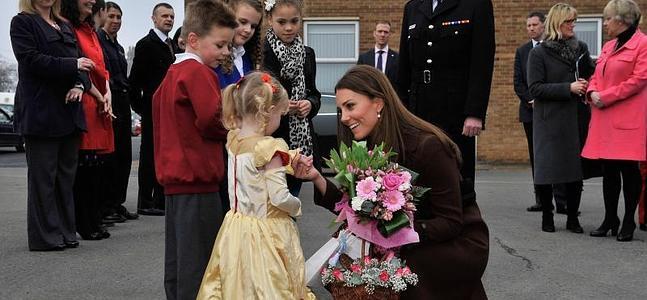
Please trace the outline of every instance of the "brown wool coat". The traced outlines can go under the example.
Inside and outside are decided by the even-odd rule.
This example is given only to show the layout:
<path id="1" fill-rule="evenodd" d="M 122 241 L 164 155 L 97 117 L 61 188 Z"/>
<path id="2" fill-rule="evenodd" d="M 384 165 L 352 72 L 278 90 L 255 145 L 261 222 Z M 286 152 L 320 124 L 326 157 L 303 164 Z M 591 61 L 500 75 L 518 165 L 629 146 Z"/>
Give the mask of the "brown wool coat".
<path id="1" fill-rule="evenodd" d="M 489 238 L 488 229 L 481 217 L 480 210 L 475 202 L 463 204 L 461 198 L 459 169 L 455 161 L 444 149 L 438 137 L 426 133 L 407 131 L 404 136 L 405 146 L 405 159 L 402 165 L 420 174 L 415 185 L 429 187 L 431 191 L 418 207 L 415 217 L 415 229 L 420 234 L 421 242 L 416 244 L 404 246 L 401 251 L 401 256 L 419 277 L 418 286 L 409 289 L 401 295 L 401 299 L 487 299 L 481 282 L 481 278 L 487 265 L 489 250 Z M 332 182 L 327 181 L 327 191 L 323 195 L 315 190 L 315 204 L 333 211 L 336 202 L 341 199 L 341 192 Z"/>

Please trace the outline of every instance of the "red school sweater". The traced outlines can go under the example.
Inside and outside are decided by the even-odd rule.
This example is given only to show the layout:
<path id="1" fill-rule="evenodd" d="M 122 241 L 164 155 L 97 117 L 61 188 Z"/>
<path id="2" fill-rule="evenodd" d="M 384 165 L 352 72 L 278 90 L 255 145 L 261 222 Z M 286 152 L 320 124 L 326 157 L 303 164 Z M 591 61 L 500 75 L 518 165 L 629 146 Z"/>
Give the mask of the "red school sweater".
<path id="1" fill-rule="evenodd" d="M 167 195 L 178 194 L 193 194 L 217 192 L 224 175 L 223 146 L 227 132 L 221 122 L 222 106 L 220 88 L 216 74 L 208 67 L 193 58 L 189 58 L 173 65 L 169 68 L 166 75 L 153 97 L 153 118 L 154 152 L 156 176 Z"/>

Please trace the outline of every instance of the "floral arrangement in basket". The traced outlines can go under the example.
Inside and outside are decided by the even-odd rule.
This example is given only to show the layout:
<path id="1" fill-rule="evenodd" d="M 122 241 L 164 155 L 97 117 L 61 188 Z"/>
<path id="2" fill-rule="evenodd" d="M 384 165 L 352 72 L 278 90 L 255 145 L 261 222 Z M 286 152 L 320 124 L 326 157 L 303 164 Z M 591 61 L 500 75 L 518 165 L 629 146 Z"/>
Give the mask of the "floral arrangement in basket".
<path id="1" fill-rule="evenodd" d="M 321 270 L 322 284 L 328 288 L 336 299 L 363 299 L 364 292 L 370 296 L 379 296 L 380 299 L 397 299 L 398 293 L 406 290 L 409 285 L 417 286 L 418 280 L 417 275 L 410 270 L 401 259 L 394 256 L 393 252 L 390 252 L 385 259 L 380 260 L 366 256 L 352 260 L 350 257 L 344 254 L 340 254 L 339 248 L 338 251 L 330 260 L 328 265 Z M 343 249 L 350 233 L 343 230 L 340 234 L 341 246 Z M 362 252 L 365 251 L 365 242 L 362 240 Z"/>
<path id="2" fill-rule="evenodd" d="M 412 185 L 418 174 L 395 163 L 390 162 L 390 158 L 396 155 L 393 151 L 384 151 L 384 144 L 377 145 L 370 151 L 365 142 L 354 141 L 350 148 L 342 143 L 338 152 L 333 149 L 329 160 L 326 160 L 327 165 L 336 172 L 335 178 L 344 194 L 344 198 L 336 205 L 336 210 L 340 213 L 337 222 L 342 222 L 346 221 L 349 231 L 361 238 L 386 249 L 393 248 L 419 241 L 418 234 L 412 229 L 413 213 L 416 209 L 416 204 L 429 189 Z"/>

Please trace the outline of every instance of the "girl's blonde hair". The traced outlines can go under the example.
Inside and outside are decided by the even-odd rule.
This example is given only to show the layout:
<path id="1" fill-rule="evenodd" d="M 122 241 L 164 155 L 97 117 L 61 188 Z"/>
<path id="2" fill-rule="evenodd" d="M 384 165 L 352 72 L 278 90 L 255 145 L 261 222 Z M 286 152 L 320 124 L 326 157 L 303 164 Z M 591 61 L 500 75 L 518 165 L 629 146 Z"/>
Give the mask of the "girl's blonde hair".
<path id="1" fill-rule="evenodd" d="M 35 7 L 33 3 L 37 0 L 19 0 L 19 11 L 22 12 L 32 14 L 38 14 L 38 12 Z M 56 19 L 61 20 L 62 18 L 60 14 L 61 10 L 61 0 L 56 0 L 53 5 L 51 9 L 51 16 Z"/>
<path id="2" fill-rule="evenodd" d="M 572 16 L 572 18 L 577 18 L 577 10 L 569 4 L 563 3 L 556 3 L 549 11 L 546 20 L 546 40 L 557 40 L 562 39 L 562 34 L 560 30 L 560 26 L 567 20 Z"/>
<path id="3" fill-rule="evenodd" d="M 254 71 L 243 77 L 235 84 L 231 84 L 224 89 L 222 98 L 223 104 L 223 123 L 226 128 L 230 130 L 240 128 L 242 119 L 246 116 L 252 116 L 257 119 L 260 125 L 259 132 L 264 132 L 269 120 L 270 114 L 270 109 L 273 105 L 277 109 L 283 109 L 287 110 L 287 106 L 289 99 L 286 91 L 282 86 L 279 81 L 267 73 L 258 71 Z"/>

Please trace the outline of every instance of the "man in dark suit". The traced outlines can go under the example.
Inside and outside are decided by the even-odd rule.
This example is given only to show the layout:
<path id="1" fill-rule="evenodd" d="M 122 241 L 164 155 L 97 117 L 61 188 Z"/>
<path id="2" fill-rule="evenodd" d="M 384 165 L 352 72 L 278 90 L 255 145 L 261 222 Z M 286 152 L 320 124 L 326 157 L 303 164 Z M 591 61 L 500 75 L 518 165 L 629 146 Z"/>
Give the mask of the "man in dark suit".
<path id="1" fill-rule="evenodd" d="M 462 179 L 461 184 L 463 202 L 470 202 L 476 199 L 474 188 L 476 154 L 475 137 L 479 135 L 484 125 L 491 87 L 495 48 L 493 7 L 491 0 L 411 0 L 405 6 L 401 32 L 399 70 L 399 94 L 407 108 L 416 115 L 443 129 L 461 150 L 463 161 L 461 168 Z"/>
<path id="2" fill-rule="evenodd" d="M 533 132 L 533 107 L 534 101 L 529 92 L 527 82 L 527 67 L 528 55 L 532 48 L 538 45 L 543 41 L 544 35 L 544 27 L 545 15 L 540 12 L 532 12 L 527 16 L 526 29 L 530 41 L 517 48 L 515 55 L 514 74 L 514 89 L 520 101 L 519 106 L 519 121 L 522 122 L 526 136 L 529 152 L 529 157 L 534 174 Z M 558 213 L 566 213 L 565 207 L 566 203 L 563 186 L 561 185 L 553 185 L 552 187 Z M 535 196 L 535 204 L 527 208 L 528 211 L 541 211 L 542 209 L 539 199 Z M 535 195 L 538 188 L 535 184 Z"/>
<path id="3" fill-rule="evenodd" d="M 137 42 L 129 79 L 129 96 L 133 110 L 142 116 L 142 134 L 138 175 L 139 190 L 138 195 L 138 213 L 144 215 L 164 215 L 164 196 L 163 189 L 156 179 L 154 164 L 152 110 L 152 96 L 163 79 L 168 69 L 175 59 L 174 54 L 175 50 L 172 42 L 168 35 L 174 25 L 174 11 L 171 5 L 164 3 L 160 3 L 154 6 L 152 18 L 155 27 L 150 30 L 148 35 Z"/>
<path id="4" fill-rule="evenodd" d="M 361 64 L 374 66 L 385 74 L 395 89 L 397 87 L 398 63 L 399 56 L 397 52 L 389 48 L 388 43 L 391 32 L 391 23 L 388 21 L 377 21 L 373 35 L 375 39 L 375 47 L 360 55 L 357 64 L 361 66 Z"/>

